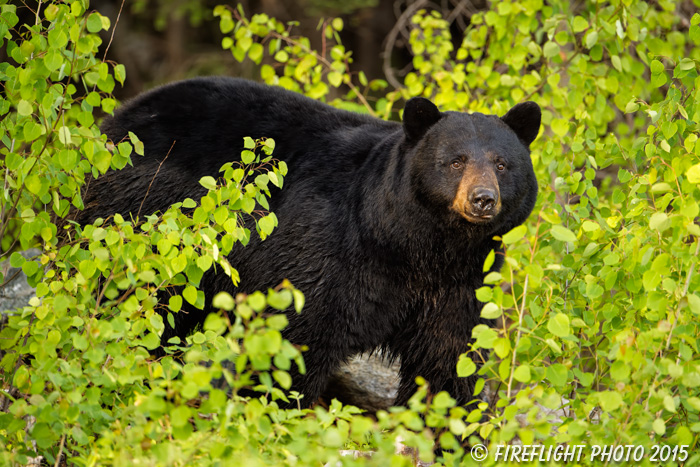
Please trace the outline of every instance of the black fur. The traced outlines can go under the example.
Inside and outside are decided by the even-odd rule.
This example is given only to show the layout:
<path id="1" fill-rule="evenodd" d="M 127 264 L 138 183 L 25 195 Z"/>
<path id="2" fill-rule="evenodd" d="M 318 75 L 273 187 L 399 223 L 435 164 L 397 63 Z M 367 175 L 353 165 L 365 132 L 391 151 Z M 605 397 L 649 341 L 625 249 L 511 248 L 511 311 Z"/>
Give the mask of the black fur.
<path id="1" fill-rule="evenodd" d="M 307 405 L 317 400 L 329 376 L 348 356 L 382 347 L 401 359 L 401 382 L 396 404 L 404 404 L 415 390 L 415 376 L 425 376 L 433 391 L 447 390 L 463 404 L 471 398 L 474 380 L 456 377 L 457 357 L 467 350 L 472 328 L 480 322 L 480 304 L 473 293 L 482 283 L 485 256 L 500 245 L 491 238 L 523 223 L 533 208 L 538 190 L 527 147 L 539 130 L 539 108 L 531 103 L 514 107 L 505 122 L 494 116 L 440 111 L 425 98 L 407 102 L 405 125 L 342 111 L 291 92 L 238 79 L 200 78 L 171 84 L 148 92 L 122 106 L 102 127 L 111 140 L 119 142 L 132 130 L 145 143 L 146 157 L 133 156 L 134 166 L 93 180 L 85 196 L 86 209 L 78 215 L 79 222 L 86 223 L 116 212 L 136 214 L 160 162 L 167 156 L 141 209 L 141 215 L 164 209 L 188 196 L 196 200 L 206 192 L 197 181 L 204 175 L 216 176 L 222 164 L 239 158 L 244 136 L 275 138 L 275 157 L 289 164 L 284 189 L 272 194 L 271 209 L 279 218 L 279 227 L 265 242 L 253 237 L 247 247 L 236 248 L 229 258 L 242 277 L 238 291 L 250 292 L 277 285 L 286 277 L 306 295 L 306 307 L 300 315 L 290 311 L 285 337 L 294 343 L 307 345 L 305 376 L 293 374 L 294 388 L 304 393 Z M 461 178 L 450 164 L 457 156 L 469 169 L 496 172 L 501 201 L 500 213 L 486 222 L 472 223 L 452 207 Z M 205 312 L 189 308 L 187 314 L 178 313 L 175 332 L 182 337 L 204 320 Z M 229 277 L 208 273 L 201 282 L 208 300 L 221 289 L 234 293 Z M 507 165 L 504 171 L 494 169 L 495 158 Z M 503 256 L 498 254 L 493 270 L 501 267 Z"/>

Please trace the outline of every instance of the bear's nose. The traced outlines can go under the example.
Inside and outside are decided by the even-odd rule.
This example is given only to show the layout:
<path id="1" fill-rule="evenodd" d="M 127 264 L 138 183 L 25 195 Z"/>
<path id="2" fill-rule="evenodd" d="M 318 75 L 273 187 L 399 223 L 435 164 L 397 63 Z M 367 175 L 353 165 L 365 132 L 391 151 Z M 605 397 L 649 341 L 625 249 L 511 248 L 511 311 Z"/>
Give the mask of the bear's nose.
<path id="1" fill-rule="evenodd" d="M 482 215 L 490 215 L 496 206 L 498 196 L 494 190 L 486 187 L 477 187 L 470 194 L 469 200 L 477 214 Z"/>

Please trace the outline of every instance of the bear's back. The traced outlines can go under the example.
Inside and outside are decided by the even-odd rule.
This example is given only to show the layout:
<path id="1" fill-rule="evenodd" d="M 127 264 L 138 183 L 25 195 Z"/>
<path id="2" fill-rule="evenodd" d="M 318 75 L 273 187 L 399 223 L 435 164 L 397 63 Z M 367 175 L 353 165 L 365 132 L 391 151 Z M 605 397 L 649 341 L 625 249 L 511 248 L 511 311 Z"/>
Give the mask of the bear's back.
<path id="1" fill-rule="evenodd" d="M 145 157 L 132 155 L 133 167 L 110 172 L 92 182 L 84 194 L 86 210 L 78 214 L 78 223 L 91 222 L 109 212 L 148 214 L 166 209 L 172 204 L 189 197 L 196 200 L 206 193 L 197 181 L 207 175 L 216 177 L 222 164 L 231 161 L 239 161 L 244 137 L 273 138 L 277 144 L 272 157 L 286 162 L 289 172 L 286 184 L 292 187 L 297 178 L 316 179 L 315 183 L 303 185 L 313 187 L 313 193 L 297 193 L 296 198 L 316 198 L 331 194 L 337 196 L 350 186 L 360 168 L 372 156 L 372 149 L 383 139 L 401 130 L 399 124 L 335 108 L 293 92 L 237 78 L 217 77 L 203 77 L 164 85 L 139 96 L 118 108 L 114 115 L 103 120 L 102 130 L 115 144 L 128 138 L 128 132 L 132 132 L 144 143 Z M 273 195 L 272 202 L 282 201 L 289 189 Z M 114 192 L 123 192 L 123 196 L 115 197 Z"/>

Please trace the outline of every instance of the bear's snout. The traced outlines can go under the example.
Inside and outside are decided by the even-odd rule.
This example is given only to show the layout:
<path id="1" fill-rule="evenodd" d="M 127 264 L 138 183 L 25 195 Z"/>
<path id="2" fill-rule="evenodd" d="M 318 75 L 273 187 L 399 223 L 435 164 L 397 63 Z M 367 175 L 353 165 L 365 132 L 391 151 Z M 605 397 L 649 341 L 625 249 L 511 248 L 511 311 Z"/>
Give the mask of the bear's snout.
<path id="1" fill-rule="evenodd" d="M 483 170 L 480 167 L 468 166 L 463 174 L 452 202 L 452 209 L 471 223 L 484 223 L 489 222 L 500 213 L 501 207 L 501 202 L 498 181 L 493 171 Z"/>
<path id="2" fill-rule="evenodd" d="M 473 213 L 480 217 L 491 217 L 496 214 L 496 210 L 498 199 L 498 193 L 493 189 L 486 187 L 480 186 L 472 190 L 469 196 L 469 200 Z"/>

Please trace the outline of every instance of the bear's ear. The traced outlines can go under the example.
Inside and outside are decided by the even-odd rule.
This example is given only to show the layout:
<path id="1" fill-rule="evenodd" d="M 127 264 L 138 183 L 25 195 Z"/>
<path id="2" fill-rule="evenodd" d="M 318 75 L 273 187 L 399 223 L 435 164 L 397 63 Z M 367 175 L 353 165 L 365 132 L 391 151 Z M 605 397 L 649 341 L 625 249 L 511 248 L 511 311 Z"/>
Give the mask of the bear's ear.
<path id="1" fill-rule="evenodd" d="M 539 106 L 535 102 L 529 101 L 515 105 L 501 118 L 516 134 L 523 143 L 528 147 L 536 138 L 539 131 L 541 120 L 541 111 Z"/>
<path id="2" fill-rule="evenodd" d="M 408 139 L 413 140 L 418 140 L 426 133 L 428 129 L 438 121 L 442 116 L 439 110 L 430 100 L 420 97 L 416 97 L 409 100 L 404 107 L 403 120 L 404 131 Z"/>

